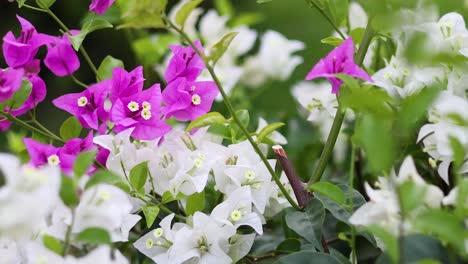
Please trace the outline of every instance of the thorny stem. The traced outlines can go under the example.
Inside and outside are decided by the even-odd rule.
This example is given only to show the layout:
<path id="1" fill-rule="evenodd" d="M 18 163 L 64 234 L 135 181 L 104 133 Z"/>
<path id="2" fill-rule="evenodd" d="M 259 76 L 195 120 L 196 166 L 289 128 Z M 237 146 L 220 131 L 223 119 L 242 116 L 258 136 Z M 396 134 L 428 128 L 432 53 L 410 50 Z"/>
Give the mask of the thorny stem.
<path id="1" fill-rule="evenodd" d="M 328 137 L 318 163 L 314 172 L 309 182 L 309 186 L 314 183 L 320 181 L 321 178 L 331 156 L 345 116 L 345 110 L 339 105 Z M 368 23 L 362 40 L 359 46 L 359 50 L 355 56 L 355 60 L 358 65 L 362 66 L 363 61 L 372 39 L 375 34 L 371 24 L 371 18 Z"/>
<path id="2" fill-rule="evenodd" d="M 317 5 L 314 1 L 306 1 L 308 2 L 326 19 L 333 28 L 340 36 L 343 40 L 344 39 L 347 37 L 341 31 L 339 28 L 332 20 L 324 11 L 324 10 Z"/>
<path id="3" fill-rule="evenodd" d="M 32 6 L 24 4 L 23 6 L 32 10 L 33 10 L 46 13 L 52 17 L 59 25 L 66 32 L 71 35 L 70 29 L 48 8 L 46 9 L 39 8 Z M 99 82 L 101 79 L 101 77 L 96 67 L 90 58 L 87 52 L 83 46 L 81 45 L 79 49 L 85 59 L 96 76 Z"/>
<path id="4" fill-rule="evenodd" d="M 44 131 L 33 126 L 15 117 L 9 113 L 6 113 L 2 111 L 0 111 L 0 115 L 4 116 L 7 120 L 25 128 L 38 133 L 51 139 L 54 140 L 64 143 L 64 140 L 51 132 Z"/>
<path id="5" fill-rule="evenodd" d="M 168 26 L 175 30 L 195 51 L 203 60 L 209 72 L 222 96 L 225 105 L 234 122 L 238 125 L 244 135 L 250 143 L 261 159 L 277 185 L 285 197 L 292 206 L 297 210 L 302 210 L 295 201 L 294 201 L 285 188 L 282 184 L 279 177 L 276 174 L 272 167 L 269 163 L 266 157 L 265 157 L 245 126 L 244 126 L 235 112 L 229 98 L 223 88 L 222 85 L 214 71 L 213 67 L 207 62 L 209 62 L 207 58 L 196 46 L 188 35 L 170 21 L 170 19 L 164 18 Z"/>

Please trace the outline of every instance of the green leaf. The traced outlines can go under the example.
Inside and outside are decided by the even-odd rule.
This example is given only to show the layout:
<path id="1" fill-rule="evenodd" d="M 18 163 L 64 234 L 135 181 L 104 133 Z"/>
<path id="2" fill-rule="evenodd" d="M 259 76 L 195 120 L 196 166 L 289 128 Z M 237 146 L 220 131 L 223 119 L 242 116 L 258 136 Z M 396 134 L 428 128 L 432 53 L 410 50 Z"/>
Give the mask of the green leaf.
<path id="1" fill-rule="evenodd" d="M 113 57 L 109 55 L 107 55 L 103 60 L 100 65 L 98 69 L 99 76 L 103 79 L 109 79 L 113 77 L 112 72 L 114 69 L 119 67 L 124 68 L 124 62 L 120 60 Z"/>
<path id="2" fill-rule="evenodd" d="M 337 26 L 341 26 L 346 25 L 348 14 L 349 5 L 348 1 L 350 0 L 328 0 L 328 5 L 330 12 L 331 12 Z"/>
<path id="3" fill-rule="evenodd" d="M 130 184 L 137 190 L 141 189 L 145 184 L 148 176 L 148 161 L 145 161 L 141 163 L 132 168 L 130 172 Z"/>
<path id="4" fill-rule="evenodd" d="M 235 27 L 244 25 L 245 26 L 249 26 L 257 24 L 265 19 L 264 15 L 257 13 L 249 12 L 251 13 L 243 13 L 231 18 L 232 19 L 228 21 L 228 25 L 232 27 L 230 28 L 235 28 Z"/>
<path id="5" fill-rule="evenodd" d="M 90 244 L 111 244 L 111 237 L 107 230 L 106 230 L 102 228 L 91 227 L 82 231 L 78 234 L 76 239 L 79 241 Z"/>
<path id="6" fill-rule="evenodd" d="M 78 138 L 80 135 L 82 128 L 81 124 L 80 123 L 76 117 L 72 116 L 70 117 L 64 121 L 60 128 L 59 132 L 62 139 L 66 141 L 73 138 Z"/>
<path id="7" fill-rule="evenodd" d="M 345 41 L 341 38 L 336 37 L 330 36 L 332 37 L 327 37 L 321 40 L 322 43 L 331 45 L 332 46 L 336 47 L 342 44 Z"/>
<path id="8" fill-rule="evenodd" d="M 290 263 L 299 264 L 311 264 L 309 263 L 318 264 L 341 264 L 337 259 L 329 254 L 321 253 L 316 252 L 308 250 L 305 250 L 287 255 L 280 258 L 275 262 L 273 263 L 278 264 L 292 264 Z"/>
<path id="9" fill-rule="evenodd" d="M 277 122 L 269 124 L 260 130 L 260 132 L 258 132 L 257 137 L 258 142 L 263 142 L 263 140 L 276 130 L 281 127 L 285 125 L 284 123 L 280 122 Z"/>
<path id="10" fill-rule="evenodd" d="M 80 153 L 77 158 L 74 164 L 73 171 L 75 175 L 75 177 L 79 178 L 85 174 L 89 168 L 93 163 L 95 159 L 97 151 L 93 150 L 94 151 L 89 151 Z"/>
<path id="11" fill-rule="evenodd" d="M 22 82 L 20 89 L 19 89 L 15 92 L 11 98 L 1 103 L 0 104 L 0 109 L 2 109 L 5 107 L 9 107 L 13 109 L 17 108 L 23 105 L 30 95 L 32 90 L 32 86 L 31 82 L 26 79 L 23 79 Z"/>
<path id="12" fill-rule="evenodd" d="M 23 141 L 23 139 L 25 136 L 24 134 L 17 132 L 16 132 L 12 130 L 8 130 L 7 135 L 6 133 L 8 145 L 9 150 L 13 152 L 14 153 L 18 154 L 26 149 Z"/>
<path id="13" fill-rule="evenodd" d="M 449 135 L 449 140 L 450 144 L 453 154 L 453 164 L 454 164 L 457 171 L 461 166 L 462 165 L 463 165 L 466 154 L 465 148 L 464 146 L 456 137 Z"/>
<path id="14" fill-rule="evenodd" d="M 162 196 L 161 203 L 165 204 L 176 200 L 179 200 L 185 197 L 185 195 L 181 193 L 179 193 L 174 197 L 171 192 L 167 191 L 165 192 L 164 192 Z"/>
<path id="15" fill-rule="evenodd" d="M 321 202 L 314 198 L 309 203 L 303 212 L 297 211 L 288 212 L 285 218 L 287 226 L 301 236 L 314 245 L 317 249 L 323 250 L 321 243 L 322 228 L 325 217 L 325 211 L 323 206 Z"/>
<path id="16" fill-rule="evenodd" d="M 158 206 L 145 206 L 143 207 L 142 208 L 143 214 L 144 214 L 147 227 L 148 228 L 150 228 L 153 224 L 159 213 L 160 209 Z"/>
<path id="17" fill-rule="evenodd" d="M 237 36 L 238 32 L 230 32 L 223 36 L 221 40 L 216 43 L 211 49 L 209 54 L 209 58 L 211 62 L 212 60 L 213 65 L 220 59 L 227 49 L 234 38 Z"/>
<path id="18" fill-rule="evenodd" d="M 375 225 L 366 228 L 382 241 L 386 248 L 385 251 L 390 257 L 392 259 L 393 263 L 397 263 L 399 252 L 398 243 L 398 239 L 391 233 L 385 229 L 379 226 Z"/>
<path id="19" fill-rule="evenodd" d="M 349 34 L 350 37 L 352 37 L 354 43 L 361 43 L 362 40 L 364 36 L 365 30 L 365 28 L 359 27 L 361 28 L 356 28 L 352 30 L 351 31 Z"/>
<path id="20" fill-rule="evenodd" d="M 242 139 L 244 137 L 242 131 L 239 126 L 235 123 L 233 122 L 233 118 L 231 118 L 227 121 L 231 122 L 230 129 L 231 139 L 236 143 L 236 139 L 240 138 Z M 244 127 L 247 127 L 250 122 L 250 115 L 247 109 L 236 110 L 236 115 L 241 123 Z"/>
<path id="21" fill-rule="evenodd" d="M 77 205 L 79 202 L 76 183 L 75 182 L 72 178 L 65 175 L 62 175 L 61 180 L 61 184 L 60 191 L 59 193 L 61 198 L 65 205 L 69 207 L 73 207 Z"/>
<path id="22" fill-rule="evenodd" d="M 369 114 L 367 115 L 363 115 L 357 119 L 355 129 L 355 134 L 353 137 L 353 141 L 360 146 L 366 153 L 368 160 L 370 169 L 376 173 L 388 172 L 391 168 L 395 159 L 397 142 L 395 141 L 393 131 L 393 121 L 374 115 Z"/>
<path id="23" fill-rule="evenodd" d="M 432 234 L 436 236 L 440 239 L 449 243 L 458 248 L 459 252 L 463 252 L 464 248 L 464 240 L 468 238 L 468 231 L 464 228 L 463 221 L 461 221 L 453 214 L 446 211 L 434 209 L 432 210 L 428 210 L 418 215 L 417 220 L 412 223 L 414 227 L 424 233 Z"/>
<path id="24" fill-rule="evenodd" d="M 158 63 L 159 63 L 166 54 L 168 50 L 168 45 L 177 43 L 178 41 L 177 37 L 172 34 L 158 34 L 156 35 L 147 36 L 138 39 L 132 42 L 132 48 L 136 55 L 140 64 L 151 66 Z"/>
<path id="25" fill-rule="evenodd" d="M 85 190 L 89 188 L 98 184 L 108 184 L 116 186 L 122 189 L 127 192 L 129 192 L 130 191 L 128 185 L 118 176 L 107 170 L 103 170 L 101 169 L 94 173 L 93 177 L 91 177 L 85 186 Z"/>
<path id="26" fill-rule="evenodd" d="M 183 28 L 186 20 L 189 15 L 203 0 L 192 0 L 185 2 L 180 8 L 176 14 L 175 18 L 175 22 Z"/>
<path id="27" fill-rule="evenodd" d="M 228 122 L 220 113 L 216 112 L 210 112 L 197 118 L 193 121 L 187 126 L 186 131 L 190 131 L 194 129 L 212 125 L 215 124 L 224 124 Z"/>
<path id="28" fill-rule="evenodd" d="M 327 196 L 323 195 L 320 193 L 315 193 L 314 195 L 317 199 L 321 201 L 324 207 L 337 219 L 349 225 L 351 225 L 349 222 L 349 218 L 351 217 L 350 208 L 342 204 L 339 204 L 335 201 L 331 199 Z M 358 191 L 353 189 L 352 191 L 353 207 L 353 211 L 362 206 L 366 202 L 364 198 Z M 343 192 L 346 196 L 346 204 L 350 204 L 350 198 L 351 200 L 350 191 L 350 187 L 343 184 L 337 185 Z"/>
<path id="29" fill-rule="evenodd" d="M 234 14 L 234 9 L 230 0 L 215 0 L 214 3 L 214 5 L 219 14 L 219 15 L 223 16 L 232 17 Z"/>
<path id="30" fill-rule="evenodd" d="M 45 9 L 49 9 L 56 1 L 57 0 L 36 0 L 37 5 L 42 8 Z"/>
<path id="31" fill-rule="evenodd" d="M 94 16 L 91 16 L 89 20 L 85 21 L 85 22 L 82 28 L 78 34 L 71 36 L 69 35 L 68 37 L 72 43 L 73 48 L 77 51 L 78 51 L 84 40 L 88 34 L 99 29 L 112 28 L 113 26 L 112 24 L 103 18 Z"/>
<path id="32" fill-rule="evenodd" d="M 45 247 L 50 250 L 54 252 L 59 255 L 61 255 L 63 252 L 63 246 L 61 242 L 57 239 L 47 234 L 44 234 L 42 237 L 42 242 Z"/>
<path id="33" fill-rule="evenodd" d="M 216 135 L 221 136 L 226 139 L 230 139 L 231 137 L 230 131 L 228 127 L 226 125 L 222 124 L 211 124 L 207 132 Z"/>
<path id="34" fill-rule="evenodd" d="M 205 205 L 205 192 L 201 192 L 199 193 L 195 193 L 189 196 L 188 196 L 187 200 L 186 209 L 185 211 L 187 215 L 193 215 L 195 212 L 204 210 Z"/>
<path id="35" fill-rule="evenodd" d="M 27 0 L 17 0 L 18 3 L 18 7 L 21 8 L 24 4 L 26 1 Z"/>
<path id="36" fill-rule="evenodd" d="M 288 238 L 280 243 L 276 249 L 279 252 L 288 254 L 289 253 L 300 251 L 301 247 L 301 243 L 299 239 L 293 238 Z"/>
<path id="37" fill-rule="evenodd" d="M 143 0 L 133 1 L 126 0 L 122 1 L 117 1 L 123 11 L 122 16 L 124 23 L 117 28 L 165 28 L 165 24 L 162 17 L 164 15 L 167 3 L 167 0 Z"/>
<path id="38" fill-rule="evenodd" d="M 345 205 L 346 201 L 346 196 L 342 189 L 340 188 L 336 185 L 329 182 L 320 181 L 308 187 L 308 189 L 314 192 L 317 192 L 324 195 L 329 198 L 336 202 L 340 205 Z"/>
<path id="39" fill-rule="evenodd" d="M 398 189 L 401 199 L 401 211 L 405 214 L 410 213 L 414 209 L 419 207 L 424 201 L 421 197 L 424 197 L 426 192 L 426 186 L 422 186 L 413 182 L 415 181 L 408 180 L 399 185 Z"/>

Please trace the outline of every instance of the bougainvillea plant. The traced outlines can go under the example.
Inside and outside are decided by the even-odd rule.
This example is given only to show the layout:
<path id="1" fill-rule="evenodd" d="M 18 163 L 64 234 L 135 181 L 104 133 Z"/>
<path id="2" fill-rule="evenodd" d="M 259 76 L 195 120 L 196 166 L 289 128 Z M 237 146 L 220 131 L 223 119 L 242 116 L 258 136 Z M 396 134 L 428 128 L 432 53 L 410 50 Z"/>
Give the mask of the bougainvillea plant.
<path id="1" fill-rule="evenodd" d="M 54 11 L 55 0 L 16 0 L 8 4 L 18 6 L 17 24 L 21 31 L 10 30 L 2 38 L 3 65 L 0 69 L 0 149 L 7 151 L 0 154 L 0 263 L 214 263 L 466 263 L 468 256 L 468 35 L 464 17 L 468 15 L 468 5 L 463 2 L 382 0 L 378 1 L 318 0 L 305 1 L 333 30 L 330 37 L 322 38 L 323 45 L 331 45 L 329 53 L 314 54 L 319 60 L 298 55 L 297 51 L 314 51 L 308 44 L 287 38 L 275 30 L 256 31 L 252 25 L 262 20 L 253 13 L 234 14 L 234 5 L 228 0 L 205 1 L 201 0 L 92 0 L 80 26 L 68 27 Z M 85 39 L 103 29 L 115 30 L 117 34 L 126 34 L 139 65 L 129 68 L 124 61 L 104 53 L 100 65 L 87 53 Z M 275 104 L 275 113 L 263 113 L 254 99 L 276 85 L 296 82 L 287 93 L 297 101 L 296 118 L 283 114 L 280 104 Z M 68 116 L 57 131 L 40 122 L 36 110 L 47 105 L 57 112 Z M 27 15 L 32 12 L 56 22 L 56 34 L 52 35 L 30 22 Z M 57 79 L 68 79 L 80 90 L 73 92 L 50 85 L 46 73 Z M 77 75 L 85 67 L 90 69 L 94 83 L 83 82 Z M 294 71 L 301 65 L 310 70 L 296 81 Z M 286 99 L 274 93 L 272 100 L 277 103 Z M 272 6 L 281 1 L 257 0 Z M 284 122 L 267 122 L 262 115 Z M 51 91 L 60 96 L 45 100 Z"/>

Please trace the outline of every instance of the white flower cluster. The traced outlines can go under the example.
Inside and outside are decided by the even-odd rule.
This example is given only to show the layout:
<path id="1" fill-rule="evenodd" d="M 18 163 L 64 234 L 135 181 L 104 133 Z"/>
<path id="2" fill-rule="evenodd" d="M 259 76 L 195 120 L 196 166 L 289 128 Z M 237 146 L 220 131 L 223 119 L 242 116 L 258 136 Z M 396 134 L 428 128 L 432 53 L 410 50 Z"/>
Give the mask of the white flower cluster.
<path id="1" fill-rule="evenodd" d="M 95 137 L 94 142 L 110 151 L 106 166 L 110 170 L 125 179 L 133 167 L 147 160 L 150 178 L 145 185 L 145 191 L 148 196 L 156 194 L 162 197 L 182 197 L 178 204 L 185 209 L 187 205 L 187 197 L 193 194 L 203 192 L 208 186 L 212 186 L 224 197 L 224 201 L 214 207 L 209 215 L 197 211 L 185 222 L 178 222 L 171 226 L 174 215 L 169 215 L 160 222 L 160 228 L 151 231 L 136 241 L 135 247 L 157 263 L 181 263 L 185 262 L 204 263 L 229 263 L 237 261 L 248 253 L 253 243 L 256 233 L 244 234 L 236 232 L 240 226 L 250 226 L 258 235 L 263 233 L 264 216 L 272 216 L 289 205 L 272 179 L 270 174 L 258 155 L 247 141 L 223 146 L 218 138 L 207 133 L 206 129 L 201 129 L 192 135 L 176 128 L 159 141 L 130 141 L 131 130 L 124 131 L 116 135 L 106 135 Z M 140 209 L 143 204 L 138 199 L 133 200 L 134 210 Z M 292 193 L 292 189 L 283 174 L 281 179 L 286 188 Z M 280 134 L 274 134 L 272 140 L 286 141 Z M 271 159 L 270 164 L 274 166 L 275 162 Z"/>
<path id="2" fill-rule="evenodd" d="M 64 263 L 71 264 L 96 262 L 123 264 L 129 262 L 117 251 L 113 251 L 107 246 L 100 246 L 93 250 L 87 255 L 80 258 L 69 256 L 63 256 L 47 248 L 43 241 L 43 237 L 47 235 L 64 241 L 67 230 L 73 221 L 73 227 L 70 231 L 70 236 L 74 237 L 81 231 L 89 227 L 96 227 L 106 229 L 111 233 L 113 241 L 128 241 L 128 232 L 141 217 L 130 214 L 131 205 L 125 192 L 111 185 L 99 184 L 83 191 L 80 202 L 74 213 L 62 203 L 59 194 L 61 174 L 57 167 L 49 166 L 38 169 L 26 165 L 22 165 L 16 157 L 6 154 L 0 154 L 0 176 L 4 183 L 0 188 L 0 246 L 0 263 L 38 263 L 59 264 Z M 82 246 L 76 244 L 77 249 Z"/>
<path id="3" fill-rule="evenodd" d="M 296 40 L 290 40 L 278 32 L 271 30 L 266 31 L 262 36 L 259 50 L 256 55 L 244 56 L 253 49 L 258 35 L 256 31 L 244 25 L 232 27 L 228 26 L 229 17 L 225 16 L 221 16 L 214 10 L 209 10 L 200 18 L 203 12 L 203 8 L 196 8 L 189 15 L 184 25 L 184 31 L 193 39 L 197 39 L 201 38 L 204 41 L 207 51 L 227 34 L 231 32 L 238 33 L 229 46 L 225 53 L 215 65 L 214 70 L 228 95 L 237 84 L 253 88 L 260 86 L 269 80 L 286 80 L 297 66 L 303 62 L 302 57 L 292 54 L 305 48 L 303 43 Z M 175 15 L 182 5 L 190 0 L 182 1 L 172 9 L 169 16 L 175 21 Z M 206 69 L 202 74 L 199 80 L 212 80 L 209 73 Z M 199 30 L 196 29 L 196 24 L 199 19 Z M 171 58 L 167 58 L 167 62 Z M 217 99 L 221 99 L 220 95 Z"/>

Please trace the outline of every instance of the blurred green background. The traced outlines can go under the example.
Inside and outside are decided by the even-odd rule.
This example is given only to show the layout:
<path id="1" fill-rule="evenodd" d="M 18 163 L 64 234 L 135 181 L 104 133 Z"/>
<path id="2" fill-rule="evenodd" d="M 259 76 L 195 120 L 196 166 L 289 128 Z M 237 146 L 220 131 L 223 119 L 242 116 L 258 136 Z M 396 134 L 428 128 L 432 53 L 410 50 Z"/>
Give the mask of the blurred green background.
<path id="1" fill-rule="evenodd" d="M 286 148 L 291 159 L 297 164 L 300 174 L 304 177 L 308 177 L 311 167 L 321 151 L 318 133 L 297 111 L 297 104 L 292 97 L 290 90 L 294 84 L 302 80 L 314 64 L 329 51 L 332 47 L 319 43 L 321 39 L 330 35 L 332 29 L 321 16 L 304 1 L 277 0 L 259 5 L 253 0 L 245 1 L 232 0 L 235 10 L 235 14 L 247 13 L 257 13 L 262 19 L 251 27 L 257 30 L 260 34 L 269 29 L 278 31 L 290 39 L 300 40 L 306 44 L 306 49 L 297 54 L 304 58 L 304 63 L 298 66 L 289 80 L 282 82 L 270 82 L 259 91 L 246 89 L 240 92 L 240 98 L 234 98 L 234 104 L 236 108 L 248 108 L 251 114 L 250 130 L 255 129 L 258 116 L 264 117 L 268 122 L 281 121 L 288 124 L 280 130 L 288 138 L 289 143 Z M 126 69 L 130 70 L 140 64 L 136 57 L 128 40 L 128 36 L 138 35 L 138 32 L 129 32 L 124 30 L 106 29 L 90 34 L 83 43 L 86 48 L 94 64 L 98 65 L 107 54 L 124 61 Z M 37 109 L 39 121 L 56 133 L 62 123 L 70 114 L 53 107 L 51 101 L 61 95 L 71 92 L 80 92 L 82 88 L 73 83 L 70 77 L 56 77 L 44 66 L 40 74 L 46 83 L 48 91 L 47 98 Z M 15 16 L 17 14 L 25 18 L 35 25 L 39 32 L 55 35 L 60 35 L 58 27 L 54 20 L 46 14 L 24 8 L 18 9 L 17 4 L 4 0 L 0 0 L 0 35 L 4 36 L 10 29 L 18 36 L 20 28 Z M 62 19 L 69 28 L 80 28 L 80 23 L 87 12 L 90 0 L 73 1 L 67 0 L 57 0 L 51 9 Z M 80 80 L 89 84 L 95 82 L 93 74 L 80 54 L 81 68 L 74 75 Z M 145 71 L 146 86 L 158 81 L 159 76 L 148 67 Z M 0 150 L 6 150 L 6 144 L 5 133 L 0 133 Z M 215 2 L 207 0 L 201 5 L 205 10 L 213 8 Z M 221 112 L 226 113 L 222 104 L 215 104 L 213 109 Z M 37 55 L 40 59 L 46 55 L 44 46 Z M 0 53 L 0 67 L 7 67 Z M 179 1 L 169 0 L 169 8 Z M 249 99 L 252 93 L 258 94 L 253 100 Z M 33 6 L 35 1 L 26 1 Z M 259 44 L 253 51 L 255 54 Z"/>

